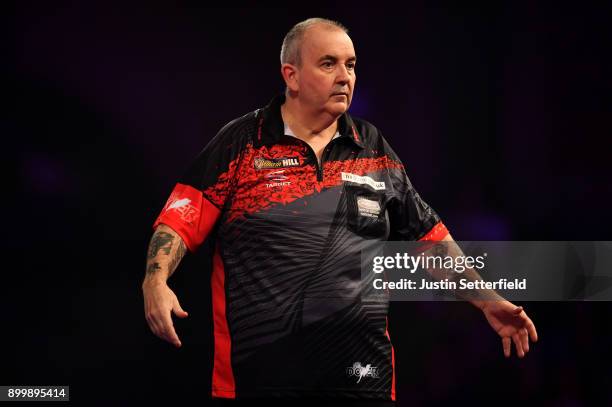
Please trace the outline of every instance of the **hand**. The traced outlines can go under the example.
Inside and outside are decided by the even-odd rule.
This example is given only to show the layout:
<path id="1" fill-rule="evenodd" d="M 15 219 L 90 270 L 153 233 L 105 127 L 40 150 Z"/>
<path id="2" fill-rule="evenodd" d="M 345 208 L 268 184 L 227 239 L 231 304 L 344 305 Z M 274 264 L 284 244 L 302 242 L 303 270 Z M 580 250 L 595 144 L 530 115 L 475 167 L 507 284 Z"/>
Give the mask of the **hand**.
<path id="1" fill-rule="evenodd" d="M 155 335 L 173 344 L 177 347 L 181 347 L 182 345 L 175 331 L 172 320 L 172 311 L 178 318 L 184 318 L 188 316 L 187 312 L 183 310 L 175 294 L 168 286 L 165 282 L 144 282 L 143 288 L 145 311 L 145 316 L 149 326 Z"/>
<path id="2" fill-rule="evenodd" d="M 529 350 L 529 337 L 533 342 L 537 342 L 538 336 L 534 325 L 521 306 L 517 306 L 508 301 L 505 300 L 501 301 L 487 301 L 483 307 L 482 310 L 487 320 L 491 326 L 502 338 L 503 349 L 505 357 L 510 357 L 511 353 L 511 340 L 513 341 L 519 358 L 523 358 Z"/>

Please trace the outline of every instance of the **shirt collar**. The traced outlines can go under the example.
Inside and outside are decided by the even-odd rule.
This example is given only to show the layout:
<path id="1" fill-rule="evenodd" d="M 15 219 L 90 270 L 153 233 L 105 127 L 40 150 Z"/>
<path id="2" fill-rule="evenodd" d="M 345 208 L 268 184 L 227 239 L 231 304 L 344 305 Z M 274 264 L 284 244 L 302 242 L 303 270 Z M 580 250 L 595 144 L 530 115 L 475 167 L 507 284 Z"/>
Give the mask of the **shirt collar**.
<path id="1" fill-rule="evenodd" d="M 297 137 L 290 127 L 285 123 L 284 124 L 284 134 L 290 136 L 294 137 L 298 138 Z M 337 130 L 335 134 L 332 138 L 332 140 L 340 136 L 340 132 Z"/>
<path id="2" fill-rule="evenodd" d="M 270 146 L 279 142 L 280 138 L 285 134 L 285 124 L 282 119 L 280 108 L 285 101 L 285 97 L 284 93 L 279 93 L 273 97 L 267 106 L 257 111 L 256 116 L 258 120 L 258 131 L 255 140 L 255 145 L 259 146 L 264 145 Z M 339 117 L 337 133 L 333 138 L 346 138 L 350 140 L 360 148 L 364 147 L 361 136 L 356 130 L 352 119 L 349 114 L 346 112 Z"/>

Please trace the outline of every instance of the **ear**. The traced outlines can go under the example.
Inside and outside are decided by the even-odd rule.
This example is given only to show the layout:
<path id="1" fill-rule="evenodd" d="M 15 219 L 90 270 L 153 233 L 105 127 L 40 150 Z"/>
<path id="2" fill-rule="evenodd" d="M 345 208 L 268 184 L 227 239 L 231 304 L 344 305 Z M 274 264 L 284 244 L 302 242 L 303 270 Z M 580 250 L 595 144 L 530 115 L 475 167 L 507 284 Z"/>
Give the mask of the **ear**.
<path id="1" fill-rule="evenodd" d="M 296 66 L 288 63 L 286 63 L 281 65 L 281 75 L 282 75 L 287 87 L 290 91 L 297 92 L 299 89 L 299 72 Z"/>

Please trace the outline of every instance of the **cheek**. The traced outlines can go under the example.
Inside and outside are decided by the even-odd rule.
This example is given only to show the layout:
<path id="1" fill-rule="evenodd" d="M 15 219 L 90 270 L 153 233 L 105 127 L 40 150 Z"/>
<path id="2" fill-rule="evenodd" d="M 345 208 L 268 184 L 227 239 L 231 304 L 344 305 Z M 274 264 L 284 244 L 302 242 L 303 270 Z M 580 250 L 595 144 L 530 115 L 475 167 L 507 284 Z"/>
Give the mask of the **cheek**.
<path id="1" fill-rule="evenodd" d="M 308 78 L 306 85 L 306 86 L 310 93 L 320 93 L 320 90 L 324 87 L 325 81 L 325 80 L 326 79 L 315 76 L 311 76 L 313 77 Z"/>
<path id="2" fill-rule="evenodd" d="M 326 97 L 330 92 L 331 86 L 332 88 L 333 83 L 329 83 L 325 78 L 320 78 L 320 79 L 313 81 L 312 86 L 313 92 L 317 93 L 320 97 Z"/>

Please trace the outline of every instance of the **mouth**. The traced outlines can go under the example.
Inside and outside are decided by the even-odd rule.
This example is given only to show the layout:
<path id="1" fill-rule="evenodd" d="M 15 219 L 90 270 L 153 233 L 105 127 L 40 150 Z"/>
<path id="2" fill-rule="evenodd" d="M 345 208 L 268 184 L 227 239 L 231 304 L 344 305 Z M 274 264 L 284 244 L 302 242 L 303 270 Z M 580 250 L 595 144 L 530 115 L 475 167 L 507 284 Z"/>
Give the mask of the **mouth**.
<path id="1" fill-rule="evenodd" d="M 343 96 L 348 98 L 348 94 L 346 93 L 335 93 L 331 95 L 334 96 Z"/>

